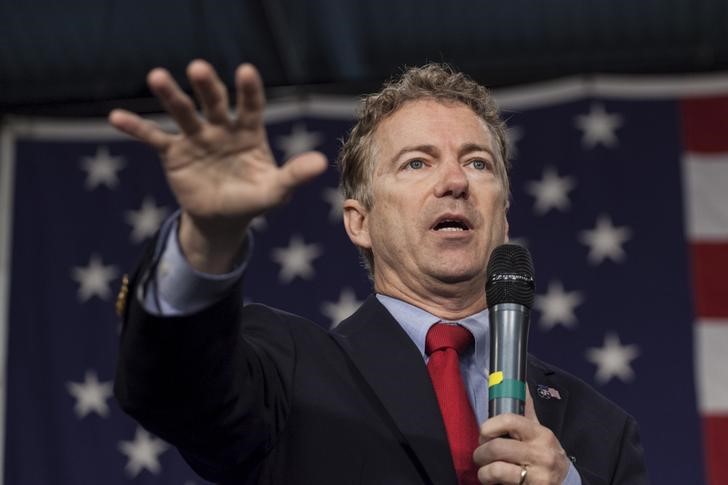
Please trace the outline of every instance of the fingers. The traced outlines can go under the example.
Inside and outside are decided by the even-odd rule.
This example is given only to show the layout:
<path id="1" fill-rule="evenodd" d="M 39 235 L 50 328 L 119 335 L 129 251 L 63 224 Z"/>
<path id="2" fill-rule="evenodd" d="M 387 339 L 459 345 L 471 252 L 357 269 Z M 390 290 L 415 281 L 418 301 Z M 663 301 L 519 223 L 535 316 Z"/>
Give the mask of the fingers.
<path id="1" fill-rule="evenodd" d="M 147 83 L 164 108 L 173 118 L 182 132 L 189 136 L 195 136 L 204 126 L 204 122 L 197 114 L 194 102 L 179 86 L 166 69 L 156 67 L 147 75 Z M 226 87 L 210 64 L 202 60 L 195 60 L 187 67 L 187 75 L 207 121 L 213 124 L 224 125 L 229 124 L 229 99 Z M 237 69 L 235 81 L 237 94 L 237 125 L 244 129 L 258 129 L 263 127 L 263 112 L 265 101 L 262 81 L 255 67 L 249 64 L 243 64 Z M 120 125 L 119 130 L 126 131 Z M 138 137 L 138 133 L 131 136 Z"/>
<path id="2" fill-rule="evenodd" d="M 527 466 L 527 477 L 526 483 L 562 484 L 568 473 L 568 464 L 562 462 L 551 464 L 553 465 L 523 461 L 511 462 L 503 461 L 494 461 L 479 467 L 477 475 L 480 482 L 484 484 L 519 484 L 524 470 Z"/>
<path id="3" fill-rule="evenodd" d="M 477 447 L 473 455 L 473 459 L 476 464 L 480 466 L 484 466 L 497 461 L 502 461 L 512 463 L 531 462 L 535 461 L 533 457 L 529 455 L 529 446 L 525 443 L 514 439 L 506 438 L 498 438 L 489 441 L 485 444 Z"/>
<path id="4" fill-rule="evenodd" d="M 289 192 L 294 188 L 310 180 L 324 172 L 327 167 L 327 161 L 324 155 L 319 152 L 307 152 L 289 160 L 280 168 L 280 182 L 285 192 Z"/>
<path id="5" fill-rule="evenodd" d="M 503 462 L 496 462 L 483 467 L 478 470 L 477 477 L 481 484 L 497 484 L 501 485 L 512 484 L 519 484 L 521 479 L 522 467 L 519 465 Z M 534 476 L 530 468 L 527 475 L 531 479 L 531 483 L 536 483 L 536 480 L 533 480 Z"/>
<path id="6" fill-rule="evenodd" d="M 202 123 L 197 114 L 192 99 L 182 91 L 167 70 L 160 68 L 155 68 L 148 74 L 147 81 L 150 88 L 160 101 L 164 108 L 172 117 L 184 133 L 190 136 L 195 135 L 202 127 Z"/>
<path id="7" fill-rule="evenodd" d="M 568 472 L 569 462 L 566 454 L 552 431 L 531 418 L 512 414 L 505 414 L 488 419 L 481 427 L 480 445 L 473 454 L 474 462 L 480 467 L 479 478 L 483 478 L 483 483 L 517 483 L 520 478 L 520 465 L 529 463 L 529 482 L 534 483 L 561 483 Z"/>
<path id="8" fill-rule="evenodd" d="M 263 119 L 263 110 L 265 106 L 265 100 L 262 80 L 257 70 L 250 64 L 243 64 L 236 69 L 235 79 L 237 102 L 236 100 L 237 121 L 240 127 L 246 129 L 255 129 L 262 125 Z"/>
<path id="9" fill-rule="evenodd" d="M 224 125 L 228 124 L 229 118 L 228 108 L 229 104 L 227 89 L 225 85 L 220 79 L 211 65 L 203 60 L 195 60 L 188 65 L 187 74 L 194 91 L 199 101 L 206 119 L 211 123 L 215 124 Z"/>
<path id="10" fill-rule="evenodd" d="M 146 143 L 161 152 L 165 150 L 172 140 L 172 135 L 166 133 L 154 122 L 146 120 L 135 114 L 125 110 L 119 109 L 114 109 L 109 115 L 109 121 L 112 126 L 134 138 Z"/>
<path id="11" fill-rule="evenodd" d="M 480 441 L 481 443 L 507 435 L 514 439 L 523 440 L 527 440 L 536 436 L 540 426 L 532 420 L 520 415 L 512 414 L 504 414 L 487 419 L 480 428 Z"/>

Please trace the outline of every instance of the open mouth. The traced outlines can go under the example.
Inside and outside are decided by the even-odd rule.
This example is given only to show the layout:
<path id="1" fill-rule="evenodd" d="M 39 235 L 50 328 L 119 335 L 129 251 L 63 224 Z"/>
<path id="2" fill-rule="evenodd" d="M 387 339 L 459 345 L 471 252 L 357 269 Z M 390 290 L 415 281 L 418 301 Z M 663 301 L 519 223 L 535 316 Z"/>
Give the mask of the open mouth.
<path id="1" fill-rule="evenodd" d="M 432 228 L 434 230 L 440 232 L 452 232 L 469 231 L 470 227 L 468 223 L 462 219 L 450 218 L 446 218 L 437 222 Z"/>

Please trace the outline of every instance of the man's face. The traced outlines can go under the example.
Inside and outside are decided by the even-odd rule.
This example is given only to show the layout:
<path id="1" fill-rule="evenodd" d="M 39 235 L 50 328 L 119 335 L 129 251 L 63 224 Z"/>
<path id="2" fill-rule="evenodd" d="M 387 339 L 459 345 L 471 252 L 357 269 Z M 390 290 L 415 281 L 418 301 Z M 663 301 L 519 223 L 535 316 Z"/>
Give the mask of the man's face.
<path id="1" fill-rule="evenodd" d="M 505 240 L 507 229 L 505 211 L 506 193 L 498 173 L 504 169 L 497 166 L 491 133 L 484 122 L 465 104 L 426 99 L 409 102 L 382 122 L 373 135 L 375 166 L 372 180 L 373 206 L 366 216 L 364 245 L 371 247 L 374 256 L 375 282 L 378 291 L 386 290 L 378 286 L 449 283 L 484 280 L 487 263 L 491 250 Z"/>

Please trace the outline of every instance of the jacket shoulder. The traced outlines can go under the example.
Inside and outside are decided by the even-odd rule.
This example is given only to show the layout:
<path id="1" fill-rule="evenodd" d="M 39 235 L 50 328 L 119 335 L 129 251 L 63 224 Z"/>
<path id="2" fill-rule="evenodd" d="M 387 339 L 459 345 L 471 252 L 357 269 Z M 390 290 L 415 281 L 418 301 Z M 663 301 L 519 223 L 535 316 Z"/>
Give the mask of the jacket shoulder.
<path id="1" fill-rule="evenodd" d="M 637 422 L 633 416 L 578 377 L 529 354 L 528 381 L 539 421 L 552 430 L 575 465 L 582 479 L 582 483 L 592 485 L 614 483 L 640 485 L 649 483 Z"/>

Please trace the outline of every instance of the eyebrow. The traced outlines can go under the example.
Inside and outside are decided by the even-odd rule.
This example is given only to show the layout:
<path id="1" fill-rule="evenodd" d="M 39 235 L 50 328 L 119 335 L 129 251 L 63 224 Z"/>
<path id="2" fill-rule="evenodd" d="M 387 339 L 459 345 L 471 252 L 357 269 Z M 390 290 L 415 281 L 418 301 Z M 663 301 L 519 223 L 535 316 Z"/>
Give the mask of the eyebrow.
<path id="1" fill-rule="evenodd" d="M 391 162 L 392 163 L 396 162 L 402 155 L 409 152 L 418 151 L 423 152 L 431 156 L 436 156 L 438 151 L 437 146 L 426 144 L 421 145 L 409 146 L 404 147 L 396 153 L 394 157 L 392 157 Z M 472 143 L 466 143 L 459 151 L 459 156 L 467 155 L 469 153 L 481 151 L 488 153 L 495 160 L 495 155 L 489 146 Z"/>
<path id="2" fill-rule="evenodd" d="M 485 152 L 495 159 L 495 156 L 492 150 L 489 146 L 472 143 L 468 143 L 463 146 L 460 151 L 460 156 L 467 154 L 472 152 L 481 151 Z"/>
<path id="3" fill-rule="evenodd" d="M 397 161 L 403 154 L 410 152 L 418 151 L 426 153 L 431 156 L 435 156 L 437 152 L 437 148 L 433 145 L 423 144 L 425 145 L 406 146 L 401 149 L 391 158 L 390 162 L 393 163 Z"/>

